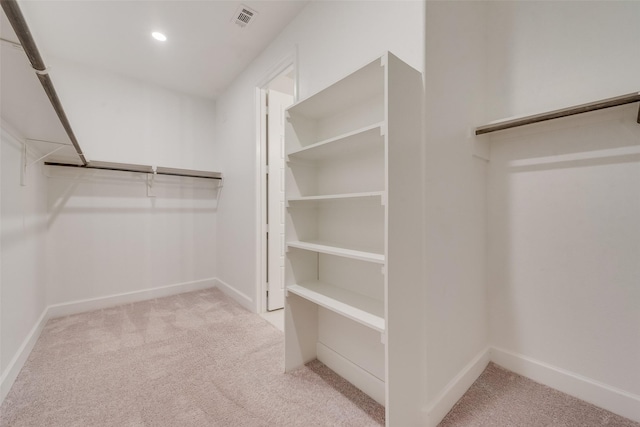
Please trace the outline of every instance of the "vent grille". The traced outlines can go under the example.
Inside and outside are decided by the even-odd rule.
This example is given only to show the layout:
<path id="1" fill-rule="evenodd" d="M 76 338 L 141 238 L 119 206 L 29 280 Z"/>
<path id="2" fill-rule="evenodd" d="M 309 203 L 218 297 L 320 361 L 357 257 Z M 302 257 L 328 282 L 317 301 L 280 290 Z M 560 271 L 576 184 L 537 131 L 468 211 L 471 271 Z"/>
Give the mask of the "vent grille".
<path id="1" fill-rule="evenodd" d="M 234 19 L 235 24 L 242 28 L 244 28 L 248 25 L 254 20 L 257 13 L 256 11 L 244 5 L 241 5 L 236 12 Z"/>

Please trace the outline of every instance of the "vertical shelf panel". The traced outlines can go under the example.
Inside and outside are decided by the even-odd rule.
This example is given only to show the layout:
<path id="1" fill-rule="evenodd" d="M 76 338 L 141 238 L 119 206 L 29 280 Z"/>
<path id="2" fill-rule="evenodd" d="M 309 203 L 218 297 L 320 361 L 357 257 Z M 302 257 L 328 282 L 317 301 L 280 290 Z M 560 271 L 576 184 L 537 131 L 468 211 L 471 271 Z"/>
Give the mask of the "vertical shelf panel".
<path id="1" fill-rule="evenodd" d="M 286 135 L 288 162 L 286 182 L 287 210 L 287 296 L 285 330 L 287 370 L 314 356 L 387 407 L 387 425 L 417 425 L 420 421 L 423 398 L 420 371 L 423 361 L 424 330 L 421 319 L 422 275 L 423 211 L 421 131 L 422 79 L 421 74 L 391 54 L 386 54 L 327 88 L 289 108 Z"/>
<path id="2" fill-rule="evenodd" d="M 422 75 L 389 53 L 387 85 L 389 151 L 388 156 L 388 180 L 387 293 L 386 297 L 387 329 L 387 425 L 418 425 L 422 423 L 423 378 L 419 373 L 424 372 L 425 356 L 423 352 L 426 333 L 423 322 L 425 297 L 422 270 L 424 255 L 422 251 L 424 234 L 423 229 L 424 214 L 423 209 L 424 192 L 422 174 L 423 167 L 421 126 L 422 84 Z"/>

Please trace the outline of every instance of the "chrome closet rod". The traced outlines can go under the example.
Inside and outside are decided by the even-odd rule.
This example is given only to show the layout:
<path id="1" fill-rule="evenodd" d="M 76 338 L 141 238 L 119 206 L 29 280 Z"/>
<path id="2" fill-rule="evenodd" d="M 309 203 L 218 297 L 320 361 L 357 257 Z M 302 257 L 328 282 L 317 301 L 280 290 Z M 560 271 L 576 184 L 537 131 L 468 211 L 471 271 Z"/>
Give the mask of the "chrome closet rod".
<path id="1" fill-rule="evenodd" d="M 635 92 L 629 94 L 597 101 L 543 113 L 481 126 L 476 128 L 475 134 L 479 135 L 497 131 L 526 125 L 573 115 L 619 106 L 636 102 L 640 102 L 640 92 Z M 640 110 L 639 108 L 637 122 L 640 123 Z"/>
<path id="2" fill-rule="evenodd" d="M 9 21 L 19 40 L 22 47 L 38 77 L 61 123 L 72 143 L 84 166 L 88 163 L 80 147 L 49 75 L 46 67 L 33 38 L 18 4 L 16 0 L 1 0 L 2 7 Z"/>

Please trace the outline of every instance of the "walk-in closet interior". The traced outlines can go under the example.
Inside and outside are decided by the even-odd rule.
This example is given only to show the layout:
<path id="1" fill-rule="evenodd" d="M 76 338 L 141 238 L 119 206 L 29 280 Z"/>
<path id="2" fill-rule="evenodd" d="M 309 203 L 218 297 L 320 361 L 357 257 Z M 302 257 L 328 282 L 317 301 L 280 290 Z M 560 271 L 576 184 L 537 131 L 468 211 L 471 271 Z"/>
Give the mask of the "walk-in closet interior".
<path id="1" fill-rule="evenodd" d="M 47 1 L 1 0 L 0 377 L 0 404 L 7 400 L 48 320 L 215 287 L 239 306 L 278 325 L 283 351 L 271 362 L 285 377 L 309 363 L 321 363 L 383 409 L 386 426 L 437 426 L 491 363 L 640 424 L 640 54 L 640 2 L 346 1 Z"/>

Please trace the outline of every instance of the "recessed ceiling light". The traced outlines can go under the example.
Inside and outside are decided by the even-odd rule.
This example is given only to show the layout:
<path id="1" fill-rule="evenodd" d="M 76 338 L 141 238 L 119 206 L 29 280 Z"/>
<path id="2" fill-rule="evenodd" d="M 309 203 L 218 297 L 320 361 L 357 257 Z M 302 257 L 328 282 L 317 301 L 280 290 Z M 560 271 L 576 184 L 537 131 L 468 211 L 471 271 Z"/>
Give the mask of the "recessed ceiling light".
<path id="1" fill-rule="evenodd" d="M 167 37 L 163 34 L 159 32 L 152 32 L 152 34 L 151 34 L 154 39 L 161 41 L 166 41 L 167 39 Z"/>

